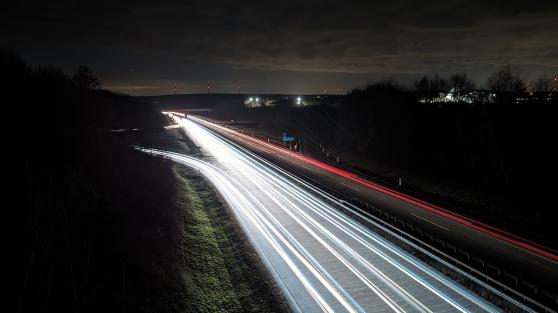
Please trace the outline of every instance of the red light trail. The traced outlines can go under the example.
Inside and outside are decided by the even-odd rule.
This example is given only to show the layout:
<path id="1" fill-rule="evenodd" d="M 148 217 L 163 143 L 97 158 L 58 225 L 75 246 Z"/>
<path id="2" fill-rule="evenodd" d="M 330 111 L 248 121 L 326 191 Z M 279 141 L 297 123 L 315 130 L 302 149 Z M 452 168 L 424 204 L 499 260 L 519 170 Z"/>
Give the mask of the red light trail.
<path id="1" fill-rule="evenodd" d="M 280 145 L 230 129 L 202 119 L 197 117 L 187 116 L 191 119 L 211 127 L 217 128 L 249 141 L 287 154 L 292 157 L 318 167 L 324 170 L 355 182 L 419 207 L 423 209 L 474 229 L 509 243 L 520 247 L 538 255 L 543 256 L 558 263 L 558 251 L 500 229 L 465 216 L 459 214 L 430 203 L 362 178 L 355 174 L 290 150 Z"/>

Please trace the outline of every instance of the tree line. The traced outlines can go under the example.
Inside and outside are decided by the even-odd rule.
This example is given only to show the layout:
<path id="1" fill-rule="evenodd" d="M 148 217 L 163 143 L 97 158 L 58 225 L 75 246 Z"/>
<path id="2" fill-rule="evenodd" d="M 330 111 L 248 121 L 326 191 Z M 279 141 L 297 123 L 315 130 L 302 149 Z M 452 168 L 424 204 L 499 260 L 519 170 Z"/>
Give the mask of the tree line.
<path id="1" fill-rule="evenodd" d="M 456 97 L 459 98 L 473 91 L 481 89 L 495 94 L 503 98 L 507 95 L 514 95 L 527 93 L 532 94 L 546 94 L 558 92 L 558 76 L 550 76 L 546 74 L 529 81 L 521 67 L 517 65 L 506 64 L 490 75 L 484 83 L 479 85 L 465 73 L 454 73 L 448 77 L 444 77 L 438 74 L 430 75 L 425 75 L 414 81 L 411 87 L 406 86 L 401 84 L 392 78 L 370 84 L 365 87 L 352 90 L 348 95 L 362 95 L 380 92 L 379 89 L 388 90 L 394 92 L 415 92 L 418 98 L 433 98 L 453 92 Z"/>

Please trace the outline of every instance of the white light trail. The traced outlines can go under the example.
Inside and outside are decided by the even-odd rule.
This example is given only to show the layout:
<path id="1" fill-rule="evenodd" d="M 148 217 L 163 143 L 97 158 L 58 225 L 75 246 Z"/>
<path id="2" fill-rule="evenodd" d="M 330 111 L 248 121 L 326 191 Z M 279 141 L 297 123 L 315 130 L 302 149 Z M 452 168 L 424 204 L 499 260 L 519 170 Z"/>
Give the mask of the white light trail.
<path id="1" fill-rule="evenodd" d="M 497 308 L 382 237 L 372 232 L 352 218 L 339 211 L 335 206 L 353 210 L 339 201 L 326 201 L 320 192 L 279 168 L 237 146 L 215 135 L 192 121 L 176 116 L 170 116 L 183 127 L 208 158 L 208 162 L 176 153 L 157 150 L 140 149 L 144 151 L 164 156 L 198 170 L 212 182 L 236 215 L 244 230 L 251 235 L 250 239 L 282 287 L 294 307 L 301 311 L 348 312 L 382 311 L 403 312 L 436 312 L 440 311 L 477 312 L 498 312 Z"/>

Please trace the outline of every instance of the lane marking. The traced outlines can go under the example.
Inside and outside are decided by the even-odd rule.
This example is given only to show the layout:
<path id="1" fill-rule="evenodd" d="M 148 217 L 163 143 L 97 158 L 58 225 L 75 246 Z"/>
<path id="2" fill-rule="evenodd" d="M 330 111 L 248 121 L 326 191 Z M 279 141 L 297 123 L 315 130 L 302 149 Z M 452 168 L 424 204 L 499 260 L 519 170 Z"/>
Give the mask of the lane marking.
<path id="1" fill-rule="evenodd" d="M 341 184 L 352 189 L 356 191 L 360 191 L 360 190 L 352 186 L 346 184 L 342 182 L 340 182 Z"/>
<path id="2" fill-rule="evenodd" d="M 299 165 L 302 167 L 312 172 L 314 172 L 316 171 L 304 165 Z"/>
<path id="3" fill-rule="evenodd" d="M 446 230 L 447 231 L 451 231 L 447 228 L 442 226 L 427 219 L 412 213 L 410 214 L 422 220 L 439 227 Z"/>
<path id="4" fill-rule="evenodd" d="M 319 167 L 327 171 L 357 182 L 365 186 L 399 199 L 413 205 L 417 206 L 430 212 L 441 216 L 473 229 L 479 231 L 528 251 L 541 257 L 546 258 L 555 263 L 558 263 L 558 251 L 540 244 L 495 227 L 456 213 L 419 199 L 362 178 L 357 175 L 324 163 L 306 156 L 294 154 L 294 153 L 277 144 L 265 142 L 262 140 L 256 139 L 245 134 L 241 133 L 241 135 L 252 140 L 258 140 L 263 144 L 275 150 L 280 150 L 286 153 L 290 153 L 294 158 L 300 159 Z M 227 133 L 237 133 L 237 132 L 194 116 L 188 115 L 187 118 L 204 125 L 219 133 L 215 128 L 220 129 Z M 246 143 L 246 141 L 239 139 L 240 142 Z M 220 133 L 224 136 L 228 136 L 227 135 Z"/>

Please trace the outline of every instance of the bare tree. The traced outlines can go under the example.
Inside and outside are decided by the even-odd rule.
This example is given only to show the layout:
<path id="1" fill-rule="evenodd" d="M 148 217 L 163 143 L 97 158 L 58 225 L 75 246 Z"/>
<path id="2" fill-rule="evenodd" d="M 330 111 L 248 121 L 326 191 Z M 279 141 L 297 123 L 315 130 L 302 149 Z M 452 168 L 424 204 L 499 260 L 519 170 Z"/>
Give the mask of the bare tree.
<path id="1" fill-rule="evenodd" d="M 427 97 L 431 96 L 430 85 L 430 84 L 429 80 L 427 76 L 423 76 L 422 78 L 414 82 L 415 89 L 421 97 Z"/>
<path id="2" fill-rule="evenodd" d="M 450 88 L 448 80 L 439 76 L 440 75 L 436 74 L 430 79 L 430 88 L 431 92 L 437 96 L 441 93 L 445 93 L 449 92 Z"/>
<path id="3" fill-rule="evenodd" d="M 421 97 L 427 97 L 431 98 L 438 97 L 442 93 L 447 93 L 450 89 L 450 85 L 448 80 L 442 77 L 437 74 L 431 77 L 425 76 L 414 82 L 415 89 Z"/>
<path id="4" fill-rule="evenodd" d="M 101 84 L 97 76 L 85 65 L 80 65 L 80 66 L 76 73 L 73 75 L 72 80 L 78 87 L 85 89 L 96 89 L 100 88 Z"/>
<path id="5" fill-rule="evenodd" d="M 455 73 L 457 74 L 453 74 L 449 79 L 449 82 L 450 88 L 453 88 L 455 92 L 458 97 L 462 96 L 474 90 L 475 88 L 475 83 L 464 73 Z"/>
<path id="6" fill-rule="evenodd" d="M 529 91 L 535 93 L 547 93 L 555 91 L 554 89 L 556 88 L 555 79 L 549 78 L 546 74 L 542 74 L 544 75 L 532 81 L 529 86 Z"/>
<path id="7" fill-rule="evenodd" d="M 517 93 L 525 91 L 525 81 L 522 75 L 520 67 L 517 65 L 513 65 L 507 64 L 497 71 L 491 75 L 488 79 L 486 83 L 487 88 L 494 93 L 503 94 Z"/>

